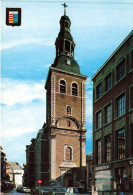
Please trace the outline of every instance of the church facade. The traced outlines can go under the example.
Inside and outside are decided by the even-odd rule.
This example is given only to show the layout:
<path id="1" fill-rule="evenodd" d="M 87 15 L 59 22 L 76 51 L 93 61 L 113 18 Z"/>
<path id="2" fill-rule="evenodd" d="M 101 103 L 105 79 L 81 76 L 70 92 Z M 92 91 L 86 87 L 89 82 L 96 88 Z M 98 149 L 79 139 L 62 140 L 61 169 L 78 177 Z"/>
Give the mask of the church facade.
<path id="1" fill-rule="evenodd" d="M 56 56 L 53 64 L 50 66 L 45 86 L 47 99 L 46 102 L 46 122 L 38 133 L 36 139 L 32 140 L 32 144 L 26 147 L 27 160 L 27 170 L 31 170 L 28 167 L 32 164 L 34 172 L 30 173 L 29 171 L 28 175 L 34 175 L 34 180 L 29 186 L 37 185 L 38 180 L 41 180 L 43 186 L 53 184 L 63 186 L 77 186 L 84 184 L 85 180 L 86 152 L 86 139 L 85 132 L 86 134 L 85 123 L 85 81 L 87 77 L 80 73 L 80 67 L 74 59 L 74 52 L 75 44 L 72 36 L 70 32 L 70 28 L 71 22 L 65 11 L 63 15 L 60 20 L 60 31 L 57 38 L 55 42 L 56 50 Z"/>

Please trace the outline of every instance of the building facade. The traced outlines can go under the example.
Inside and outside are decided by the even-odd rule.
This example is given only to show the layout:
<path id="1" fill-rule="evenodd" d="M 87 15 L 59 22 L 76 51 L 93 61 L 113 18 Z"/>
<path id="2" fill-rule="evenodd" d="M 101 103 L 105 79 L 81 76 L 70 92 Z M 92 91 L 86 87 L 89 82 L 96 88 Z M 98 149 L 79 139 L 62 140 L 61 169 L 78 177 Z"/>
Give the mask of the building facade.
<path id="1" fill-rule="evenodd" d="M 26 160 L 27 164 L 24 166 L 24 172 L 23 181 L 25 185 L 24 186 L 34 187 L 33 186 L 35 178 L 35 169 L 34 171 L 35 167 L 35 162 L 34 157 L 35 153 L 34 151 L 35 147 L 36 139 L 32 139 L 31 141 L 31 145 L 27 145 L 26 148 Z"/>
<path id="2" fill-rule="evenodd" d="M 105 190 L 112 191 L 127 191 L 127 194 L 133 194 L 133 30 L 118 47 L 95 74 L 92 78 L 93 82 L 93 156 L 94 160 L 93 171 L 93 192 L 96 192 L 96 194 L 100 194 L 100 192 Z"/>
<path id="3" fill-rule="evenodd" d="M 48 185 L 52 184 L 63 186 L 84 185 L 85 183 L 86 150 L 86 139 L 85 132 L 86 134 L 85 123 L 85 81 L 87 77 L 80 73 L 80 67 L 74 59 L 74 52 L 75 44 L 72 36 L 70 32 L 70 28 L 71 22 L 65 11 L 63 15 L 60 20 L 60 31 L 57 38 L 55 43 L 56 49 L 56 56 L 53 64 L 50 66 L 45 87 L 46 91 L 46 108 L 46 122 L 43 126 L 39 131 L 36 138 L 34 148 L 34 155 L 35 169 L 34 167 L 35 175 L 35 183 L 37 186 L 37 181 L 41 180 L 41 185 Z M 28 146 L 27 151 L 28 155 L 29 148 Z"/>
<path id="4" fill-rule="evenodd" d="M 4 147 L 0 146 L 0 150 L 1 160 L 1 179 L 0 183 L 1 187 L 1 191 L 4 192 L 6 189 L 6 182 L 8 182 L 9 178 L 7 176 L 6 169 L 7 163 L 6 154 L 7 153 L 3 152 L 3 148 Z"/>
<path id="5" fill-rule="evenodd" d="M 17 186 L 22 185 L 23 185 L 23 176 L 24 172 L 23 168 L 18 164 L 20 163 L 14 162 L 7 162 L 8 166 L 8 174 L 10 178 L 10 181 L 13 185 L 17 187 Z"/>
<path id="6" fill-rule="evenodd" d="M 3 152 L 3 148 L 4 147 L 0 146 L 1 162 L 1 168 L 0 166 L 1 173 L 0 188 L 1 192 L 4 192 L 5 193 L 12 189 L 14 187 L 12 181 L 10 179 L 10 166 L 7 161 L 6 156 L 6 154 L 7 153 Z"/>
<path id="7" fill-rule="evenodd" d="M 92 153 L 88 153 L 86 156 L 86 189 L 88 192 L 92 192 L 92 169 L 93 161 L 93 157 Z"/>

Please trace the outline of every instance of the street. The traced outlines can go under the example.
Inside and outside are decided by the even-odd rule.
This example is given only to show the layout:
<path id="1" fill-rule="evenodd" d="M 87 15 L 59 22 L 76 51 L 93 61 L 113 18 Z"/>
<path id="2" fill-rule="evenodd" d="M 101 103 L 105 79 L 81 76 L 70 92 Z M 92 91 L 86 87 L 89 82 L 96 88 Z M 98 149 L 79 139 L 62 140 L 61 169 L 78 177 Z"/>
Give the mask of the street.
<path id="1" fill-rule="evenodd" d="M 14 190 L 9 191 L 11 192 L 1 193 L 1 195 L 3 194 L 7 195 L 6 194 L 10 195 L 11 194 L 17 194 L 24 195 L 25 194 L 30 195 L 30 193 L 23 193 L 17 192 L 17 191 L 13 189 Z"/>

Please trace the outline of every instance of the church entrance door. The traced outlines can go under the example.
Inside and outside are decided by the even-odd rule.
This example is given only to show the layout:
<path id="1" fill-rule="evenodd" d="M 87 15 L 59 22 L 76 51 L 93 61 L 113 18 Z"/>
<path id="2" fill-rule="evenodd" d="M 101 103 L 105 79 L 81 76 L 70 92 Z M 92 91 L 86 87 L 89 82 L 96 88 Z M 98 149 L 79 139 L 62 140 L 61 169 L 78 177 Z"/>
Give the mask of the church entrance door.
<path id="1" fill-rule="evenodd" d="M 69 174 L 68 174 L 64 176 L 63 181 L 63 186 L 66 187 L 72 187 L 73 185 L 73 176 Z"/>

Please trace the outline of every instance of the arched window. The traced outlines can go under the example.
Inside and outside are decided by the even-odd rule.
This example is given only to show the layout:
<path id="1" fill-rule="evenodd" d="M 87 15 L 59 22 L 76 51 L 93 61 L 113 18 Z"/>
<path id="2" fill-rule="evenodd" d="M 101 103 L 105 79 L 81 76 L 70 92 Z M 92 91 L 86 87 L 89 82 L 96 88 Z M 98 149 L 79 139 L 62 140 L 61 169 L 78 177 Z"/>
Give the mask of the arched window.
<path id="1" fill-rule="evenodd" d="M 71 161 L 72 159 L 72 148 L 71 147 L 67 147 L 66 150 L 66 159 L 67 161 Z"/>
<path id="2" fill-rule="evenodd" d="M 78 84 L 74 83 L 72 85 L 72 95 L 77 96 L 77 85 Z"/>
<path id="3" fill-rule="evenodd" d="M 73 57 L 74 55 L 74 47 L 75 46 L 71 45 L 71 50 Z"/>
<path id="4" fill-rule="evenodd" d="M 67 106 L 67 115 L 71 115 L 71 106 Z"/>
<path id="5" fill-rule="evenodd" d="M 65 25 L 68 29 L 69 28 L 69 24 L 66 20 Z"/>
<path id="6" fill-rule="evenodd" d="M 61 80 L 60 83 L 60 93 L 66 93 L 66 82 L 63 80 Z"/>
<path id="7" fill-rule="evenodd" d="M 61 40 L 60 39 L 59 46 L 59 51 L 63 52 L 61 51 L 63 51 L 63 46 L 64 42 Z"/>
<path id="8" fill-rule="evenodd" d="M 65 50 L 69 52 L 70 52 L 70 42 L 66 40 L 65 43 Z"/>

